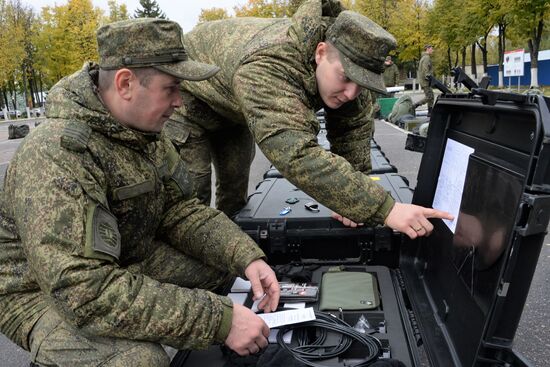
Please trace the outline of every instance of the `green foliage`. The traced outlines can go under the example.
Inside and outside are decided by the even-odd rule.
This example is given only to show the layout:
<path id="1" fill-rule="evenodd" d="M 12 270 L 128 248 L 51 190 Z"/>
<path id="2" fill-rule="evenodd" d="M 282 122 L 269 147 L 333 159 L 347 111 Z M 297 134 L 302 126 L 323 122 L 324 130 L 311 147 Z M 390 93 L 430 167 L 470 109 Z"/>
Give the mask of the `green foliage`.
<path id="1" fill-rule="evenodd" d="M 429 31 L 427 22 L 428 10 L 426 3 L 422 1 L 408 0 L 400 0 L 396 5 L 395 10 L 392 15 L 388 30 L 394 35 L 398 43 L 398 47 L 397 51 L 400 60 L 404 62 L 409 61 L 419 61 L 423 47 L 427 43 L 435 43 L 435 40 L 429 36 Z"/>
<path id="2" fill-rule="evenodd" d="M 165 14 L 160 8 L 158 4 L 155 0 L 139 0 L 142 9 L 136 9 L 134 14 L 134 18 L 156 18 L 167 19 Z"/>
<path id="3" fill-rule="evenodd" d="M 221 8 L 217 8 L 213 7 L 215 8 L 205 9 L 201 9 L 201 13 L 199 15 L 199 23 L 216 20 L 225 19 L 229 18 L 229 16 L 226 9 Z"/>
<path id="4" fill-rule="evenodd" d="M 0 0 L 0 26 L 2 30 L 0 33 L 0 88 L 8 87 L 8 83 L 12 82 L 17 78 L 26 55 L 25 50 L 25 29 L 26 25 L 21 12 L 21 5 L 19 1 L 15 0 L 10 1 Z"/>
<path id="5" fill-rule="evenodd" d="M 118 5 L 116 0 L 108 0 L 109 14 L 108 22 L 110 23 L 118 21 L 125 20 L 129 19 L 129 13 L 128 15 L 127 5 L 125 4 Z"/>
<path id="6" fill-rule="evenodd" d="M 271 18 L 290 17 L 295 13 L 297 9 L 305 0 L 249 0 L 246 5 L 233 7 L 237 17 L 258 17 Z"/>
<path id="7" fill-rule="evenodd" d="M 102 11 L 92 6 L 91 0 L 69 0 L 68 4 L 54 7 L 46 7 L 42 9 L 42 22 L 38 28 L 35 42 L 37 49 L 37 57 L 40 61 L 39 69 L 45 77 L 46 84 L 51 85 L 63 77 L 80 69 L 85 61 L 98 59 L 95 33 L 102 17 Z"/>
<path id="8" fill-rule="evenodd" d="M 357 0 L 353 6 L 353 10 L 365 15 L 377 23 L 385 29 L 389 31 L 392 16 L 396 14 L 396 10 L 398 2 L 398 0 Z"/>

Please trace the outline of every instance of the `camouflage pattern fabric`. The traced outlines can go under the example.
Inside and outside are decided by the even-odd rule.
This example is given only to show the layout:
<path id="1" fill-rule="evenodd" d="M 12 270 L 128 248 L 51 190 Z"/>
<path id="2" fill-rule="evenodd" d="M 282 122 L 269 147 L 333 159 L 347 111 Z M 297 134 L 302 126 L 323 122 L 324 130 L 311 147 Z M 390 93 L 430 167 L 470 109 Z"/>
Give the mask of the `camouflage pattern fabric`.
<path id="1" fill-rule="evenodd" d="M 399 71 L 397 65 L 396 66 L 393 62 L 391 65 L 385 65 L 385 69 L 383 75 L 385 87 L 393 87 L 397 85 L 399 80 Z"/>
<path id="2" fill-rule="evenodd" d="M 216 76 L 206 81 L 195 83 L 182 82 L 185 92 L 196 97 L 201 103 L 188 103 L 184 96 L 184 106 L 179 110 L 180 119 L 188 126 L 194 126 L 195 131 L 215 132 L 221 136 L 246 125 L 259 147 L 276 168 L 295 185 L 329 208 L 357 222 L 382 223 L 395 203 L 390 195 L 365 175 L 370 169 L 370 139 L 372 131 L 372 98 L 369 90 L 364 90 L 357 99 L 348 103 L 337 110 L 326 108 L 327 130 L 332 152 L 327 152 L 316 143 L 316 136 L 320 128 L 314 112 L 324 106 L 318 93 L 313 56 L 318 43 L 324 41 L 325 31 L 342 9 L 338 1 L 309 0 L 302 5 L 291 19 L 236 18 L 201 24 L 184 36 L 184 45 L 191 59 L 220 66 L 221 70 Z M 249 158 L 252 148 L 246 143 L 231 150 L 225 149 L 227 153 Z M 234 175 L 244 175 L 248 181 L 248 169 L 242 169 L 247 163 L 245 159 L 238 167 L 227 167 L 227 171 L 234 170 Z M 241 202 L 242 193 L 247 191 L 243 186 L 234 201 Z M 175 132 L 167 127 L 166 134 L 172 138 Z M 211 162 L 203 162 L 196 165 L 206 167 Z M 201 113 L 194 113 L 199 105 Z M 214 158 L 214 166 L 221 166 Z M 219 207 L 227 213 L 227 208 Z"/>
<path id="3" fill-rule="evenodd" d="M 9 166 L 3 193 L 0 198 L 0 331 L 26 350 L 30 349 L 29 334 L 36 321 L 52 310 L 82 336 L 116 338 L 165 344 L 179 349 L 205 348 L 213 342 L 223 342 L 228 335 L 232 316 L 231 300 L 210 291 L 234 275 L 242 275 L 248 263 L 265 256 L 254 242 L 223 214 L 192 199 L 192 181 L 171 142 L 162 134 L 144 133 L 124 127 L 111 117 L 96 94 L 97 65 L 87 63 L 82 70 L 60 81 L 48 94 L 47 123 L 40 125 L 23 142 Z"/>
<path id="4" fill-rule="evenodd" d="M 433 71 L 431 58 L 430 54 L 424 52 L 419 62 L 417 74 L 417 79 L 424 93 L 423 99 L 417 102 L 416 105 L 419 106 L 427 102 L 428 108 L 431 109 L 434 103 L 434 94 L 429 82 L 426 78 L 429 76 L 433 76 Z"/>
<path id="5" fill-rule="evenodd" d="M 93 367 L 97 366 L 114 367 L 141 366 L 169 367 L 170 359 L 160 344 L 150 342 L 136 341 L 125 339 L 83 335 L 78 329 L 68 323 L 50 307 L 47 312 L 38 320 L 30 336 L 29 341 L 31 352 L 31 359 L 36 365 L 45 366 L 66 366 Z"/>

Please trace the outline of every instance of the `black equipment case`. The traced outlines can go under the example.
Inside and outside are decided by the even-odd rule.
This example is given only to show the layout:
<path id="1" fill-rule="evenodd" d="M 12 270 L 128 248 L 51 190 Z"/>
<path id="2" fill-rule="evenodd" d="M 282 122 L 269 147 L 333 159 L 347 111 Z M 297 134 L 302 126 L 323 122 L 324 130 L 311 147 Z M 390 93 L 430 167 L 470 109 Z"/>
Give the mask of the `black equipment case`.
<path id="1" fill-rule="evenodd" d="M 359 263 L 386 262 L 396 265 L 398 256 L 398 243 L 389 229 L 384 227 L 373 227 L 349 228 L 344 226 L 338 221 L 331 218 L 331 210 L 315 201 L 308 195 L 283 178 L 268 178 L 258 184 L 256 190 L 249 198 L 247 204 L 233 219 L 239 226 L 257 242 L 267 255 L 271 264 L 285 264 L 291 262 L 304 264 L 313 263 Z M 412 199 L 412 191 L 405 180 L 397 174 L 383 174 L 368 176 L 388 191 L 399 202 L 410 203 Z M 288 213 L 283 214 L 285 208 L 291 209 Z M 338 246 L 333 245 L 338 241 Z"/>
<path id="2" fill-rule="evenodd" d="M 520 318 L 547 229 L 550 213 L 550 100 L 541 96 L 508 94 L 476 89 L 471 94 L 440 97 L 433 110 L 426 147 L 421 163 L 413 203 L 429 207 L 433 205 L 443 166 L 455 170 L 458 162 L 444 162 L 446 151 L 453 141 L 464 145 L 473 151 L 467 159 L 467 167 L 454 234 L 441 220 L 433 221 L 435 229 L 431 236 L 413 241 L 407 240 L 402 247 L 400 266 L 404 288 L 430 360 L 433 366 L 521 366 L 527 364 L 510 349 Z"/>
<path id="3" fill-rule="evenodd" d="M 498 93 L 474 88 L 472 93 L 465 95 L 445 95 L 438 98 L 432 113 L 430 129 L 418 176 L 418 183 L 412 200 L 414 204 L 430 207 L 444 193 L 449 194 L 446 200 L 451 201 L 451 193 L 459 198 L 454 232 L 441 220 L 432 220 L 434 230 L 431 236 L 412 240 L 406 238 L 401 246 L 398 266 L 386 263 L 387 258 L 373 256 L 366 264 L 347 264 L 345 270 L 370 272 L 377 277 L 380 294 L 380 307 L 366 312 L 368 321 L 384 328 L 375 334 L 393 358 L 401 360 L 408 367 L 429 366 L 530 366 L 529 362 L 512 350 L 512 345 L 548 226 L 550 213 L 550 100 L 541 96 Z M 288 228 L 292 222 L 290 217 L 281 219 L 277 214 L 270 219 L 255 220 L 251 214 L 257 206 L 253 205 L 235 219 L 253 238 L 263 240 L 272 228 Z M 362 355 L 352 346 L 347 354 L 324 362 L 328 366 L 351 365 L 345 360 Z M 449 176 L 458 175 L 460 160 L 464 164 L 464 185 L 442 187 Z M 454 160 L 449 160 L 453 143 L 463 144 L 470 153 Z M 314 281 L 319 282 L 328 266 L 316 266 L 312 271 Z M 353 326 L 361 312 L 344 312 L 343 319 Z M 332 249 L 340 251 L 340 241 L 333 235 Z M 281 203 L 273 205 L 279 210 L 287 195 L 281 194 Z M 273 185 L 273 181 L 265 181 L 259 188 Z M 251 202 L 260 201 L 258 194 L 251 197 Z M 313 232 L 302 225 L 299 231 Z M 322 264 L 324 259 L 319 258 L 317 264 Z"/>

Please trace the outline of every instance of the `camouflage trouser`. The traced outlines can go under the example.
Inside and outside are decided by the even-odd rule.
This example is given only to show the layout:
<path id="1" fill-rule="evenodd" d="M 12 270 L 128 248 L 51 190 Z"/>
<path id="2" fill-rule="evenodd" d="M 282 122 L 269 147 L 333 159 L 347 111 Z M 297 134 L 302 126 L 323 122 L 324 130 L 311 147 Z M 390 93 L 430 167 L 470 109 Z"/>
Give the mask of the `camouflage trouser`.
<path id="1" fill-rule="evenodd" d="M 40 366 L 93 366 L 112 367 L 141 366 L 145 367 L 154 366 L 169 366 L 170 360 L 162 345 L 150 342 L 87 335 L 64 321 L 52 306 L 35 324 L 29 338 L 29 342 L 32 361 Z M 159 281 L 176 284 L 190 288 L 203 288 L 211 290 L 217 290 L 225 286 L 233 280 L 228 274 L 208 266 L 162 243 L 154 251 L 149 258 L 142 262 L 131 266 L 127 269 L 134 273 L 141 272 Z"/>
<path id="2" fill-rule="evenodd" d="M 195 99 L 193 107 L 176 111 L 164 129 L 168 137 L 173 141 L 195 182 L 195 194 L 205 205 L 210 205 L 211 195 L 211 180 L 212 172 L 211 167 L 213 163 L 216 176 L 216 208 L 231 216 L 245 205 L 248 192 L 248 183 L 250 168 L 255 152 L 254 140 L 246 124 L 237 124 L 222 117 L 210 109 L 206 104 Z M 194 122 L 201 118 L 200 125 Z"/>
<path id="3" fill-rule="evenodd" d="M 415 103 L 416 106 L 420 106 L 426 102 L 428 107 L 430 110 L 433 106 L 434 102 L 434 94 L 432 88 L 428 85 L 421 85 L 424 93 L 424 95 L 423 99 Z"/>

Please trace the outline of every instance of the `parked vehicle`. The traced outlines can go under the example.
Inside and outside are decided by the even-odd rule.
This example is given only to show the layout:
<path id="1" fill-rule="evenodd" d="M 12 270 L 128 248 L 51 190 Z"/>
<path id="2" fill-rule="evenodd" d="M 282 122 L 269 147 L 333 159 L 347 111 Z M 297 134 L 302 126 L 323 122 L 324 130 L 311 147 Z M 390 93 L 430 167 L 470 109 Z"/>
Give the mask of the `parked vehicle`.
<path id="1" fill-rule="evenodd" d="M 8 115 L 10 119 L 14 118 L 18 117 L 17 118 L 21 117 L 21 111 L 19 110 L 8 110 Z M 5 118 L 4 115 L 4 110 L 0 110 L 0 118 Z"/>

